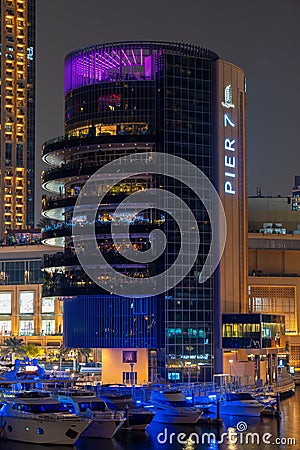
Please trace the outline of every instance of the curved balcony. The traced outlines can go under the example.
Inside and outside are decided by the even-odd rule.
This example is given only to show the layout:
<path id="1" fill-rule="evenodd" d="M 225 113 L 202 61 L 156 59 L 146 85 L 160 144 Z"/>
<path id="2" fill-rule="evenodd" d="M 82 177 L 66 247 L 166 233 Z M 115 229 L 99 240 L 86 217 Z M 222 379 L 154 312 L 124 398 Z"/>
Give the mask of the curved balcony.
<path id="1" fill-rule="evenodd" d="M 95 161 L 91 161 L 83 164 L 80 162 L 74 162 L 50 169 L 43 171 L 42 176 L 42 181 L 43 187 L 47 188 L 46 185 L 47 182 L 61 179 L 63 180 L 67 178 L 83 176 L 89 176 L 93 174 L 99 167 L 97 165 Z"/>
<path id="2" fill-rule="evenodd" d="M 69 285 L 58 284 L 53 286 L 43 285 L 42 290 L 42 296 L 45 297 L 55 296 L 58 297 L 70 297 L 84 295 L 107 295 L 107 291 L 95 284 L 91 283 L 90 284 L 78 282 L 79 283 L 73 283 Z"/>
<path id="3" fill-rule="evenodd" d="M 42 232 L 42 240 L 72 236 L 73 228 L 72 223 L 60 223 L 47 226 Z M 133 223 L 130 227 L 130 234 L 131 238 L 148 237 L 151 231 L 155 229 L 160 228 L 162 224 L 159 222 L 154 222 L 150 224 L 148 222 Z M 96 236 L 98 240 L 110 238 L 111 234 L 111 222 L 107 221 L 96 221 L 95 224 Z M 80 227 L 84 229 L 84 225 Z"/>
<path id="4" fill-rule="evenodd" d="M 42 201 L 42 214 L 46 217 L 56 220 L 64 220 L 64 215 L 66 210 L 74 207 L 76 203 L 78 197 L 77 195 L 63 196 L 59 196 L 55 196 L 47 197 L 45 196 Z M 111 192 L 105 195 L 105 203 L 111 204 L 111 209 L 115 209 L 112 207 L 121 203 L 130 193 L 122 192 Z M 90 206 L 95 206 L 99 205 L 99 210 L 102 207 L 99 204 L 99 196 L 95 194 L 91 194 L 89 197 L 90 202 L 88 206 L 88 210 L 90 210 Z M 108 209 L 105 204 L 105 209 Z"/>
<path id="5" fill-rule="evenodd" d="M 67 267 L 80 267 L 81 265 L 75 252 L 70 252 L 67 254 L 63 252 L 58 252 L 54 254 L 48 254 L 44 255 L 42 266 L 43 269 L 51 269 Z M 118 267 L 122 268 L 126 267 L 131 268 L 146 268 L 145 264 L 133 263 L 129 262 L 113 247 L 113 243 L 110 244 L 100 245 L 100 250 L 104 257 L 107 262 L 114 267 Z M 144 251 L 149 249 L 149 243 L 140 241 L 134 244 L 137 250 Z M 93 256 L 97 256 L 96 254 Z"/>
<path id="6" fill-rule="evenodd" d="M 42 203 L 42 212 L 49 210 L 60 208 L 64 208 L 74 206 L 76 202 L 77 198 L 77 196 L 52 196 L 50 197 L 44 197 Z"/>
<path id="7" fill-rule="evenodd" d="M 57 274 L 52 279 L 48 279 L 44 282 L 42 290 L 42 296 L 45 297 L 53 296 L 62 297 L 68 297 L 82 295 L 106 295 L 111 290 L 110 288 L 111 282 L 109 278 L 105 279 L 105 285 L 107 285 L 107 290 L 99 286 L 88 278 L 89 277 L 82 271 L 75 274 Z M 122 271 L 123 274 L 131 276 L 133 278 L 149 278 L 149 272 L 147 268 L 145 268 L 137 272 L 136 269 L 127 270 L 126 272 Z"/>
<path id="8" fill-rule="evenodd" d="M 102 145 L 120 145 L 129 143 L 134 144 L 144 143 L 147 144 L 155 142 L 154 136 L 150 134 L 142 135 L 107 135 L 83 137 L 63 136 L 52 139 L 43 143 L 42 154 L 43 160 L 49 164 L 60 165 L 68 153 L 74 152 L 74 149 L 85 151 L 90 151 L 94 148 L 102 148 Z"/>

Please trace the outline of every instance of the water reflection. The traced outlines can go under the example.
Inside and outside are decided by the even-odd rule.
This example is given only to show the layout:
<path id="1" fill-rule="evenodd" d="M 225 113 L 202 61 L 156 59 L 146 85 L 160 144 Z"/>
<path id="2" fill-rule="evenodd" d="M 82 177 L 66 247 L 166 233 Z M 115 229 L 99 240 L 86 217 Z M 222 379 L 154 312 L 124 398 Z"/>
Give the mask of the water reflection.
<path id="1" fill-rule="evenodd" d="M 19 442 L 15 441 L 1 440 L 1 447 L 0 445 L 1 450 L 40 450 L 38 449 L 45 450 L 76 450 L 76 447 L 74 446 L 51 445 L 32 444 Z"/>
<path id="2" fill-rule="evenodd" d="M 81 438 L 76 442 L 75 449 L 78 450 L 98 450 L 102 449 L 109 450 L 122 450 L 127 447 L 125 447 L 120 443 L 113 438 L 114 439 L 107 439 L 85 438 Z M 48 446 L 49 450 L 53 450 L 51 449 L 53 448 Z M 71 447 L 66 447 L 69 448 Z"/>
<path id="3" fill-rule="evenodd" d="M 195 445 L 194 440 L 190 437 L 189 437 L 186 442 L 185 446 L 181 449 L 184 450 L 195 450 Z"/>
<path id="4" fill-rule="evenodd" d="M 170 425 L 158 423 L 152 423 L 146 432 L 140 432 L 120 434 L 112 440 L 81 438 L 74 447 L 64 446 L 46 446 L 20 443 L 11 441 L 1 441 L 1 450 L 92 450 L 209 450 L 255 450 L 259 449 L 263 450 L 278 449 L 286 450 L 288 448 L 300 449 L 300 387 L 294 396 L 281 402 L 282 416 L 279 420 L 269 417 L 258 418 L 254 417 L 244 417 L 225 416 L 223 427 L 219 428 L 213 426 L 205 425 L 190 426 Z M 222 443 L 222 433 L 231 432 L 237 434 L 237 439 L 230 442 L 224 435 Z M 260 442 L 258 446 L 256 439 L 252 441 L 252 433 L 259 435 Z M 295 438 L 296 444 L 289 443 L 285 439 Z M 245 422 L 246 429 L 241 428 L 240 422 Z M 283 439 L 281 443 L 275 439 Z M 264 437 L 269 443 L 263 442 Z"/>

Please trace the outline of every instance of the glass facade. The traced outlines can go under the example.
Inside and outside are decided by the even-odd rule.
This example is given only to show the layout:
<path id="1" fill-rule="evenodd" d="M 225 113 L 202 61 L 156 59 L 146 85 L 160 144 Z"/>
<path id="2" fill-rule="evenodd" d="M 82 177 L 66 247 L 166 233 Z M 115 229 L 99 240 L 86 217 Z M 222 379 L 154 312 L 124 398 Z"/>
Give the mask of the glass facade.
<path id="1" fill-rule="evenodd" d="M 43 238 L 49 244 L 62 245 L 64 251 L 46 262 L 48 279 L 44 287 L 44 296 L 59 295 L 64 301 L 64 342 L 67 347 L 146 348 L 156 351 L 157 372 L 165 379 L 204 381 L 212 380 L 214 367 L 215 301 L 218 296 L 218 283 L 215 275 L 201 285 L 198 280 L 210 248 L 211 228 L 208 215 L 201 201 L 187 186 L 172 178 L 149 174 L 128 178 L 117 184 L 108 176 L 106 182 L 110 189 L 98 211 L 96 219 L 91 217 L 87 207 L 77 224 L 73 219 L 73 210 L 78 194 L 94 171 L 119 157 L 131 154 L 160 151 L 183 158 L 200 168 L 213 183 L 218 186 L 218 166 L 221 159 L 217 151 L 218 129 L 217 95 L 218 55 L 203 48 L 184 44 L 151 42 L 129 42 L 100 45 L 73 52 L 66 57 L 65 74 L 65 136 L 46 142 L 43 147 L 43 160 L 53 166 L 43 174 L 44 188 L 48 191 L 43 200 L 43 214 L 51 219 L 61 220 L 60 224 L 50 225 L 44 231 Z M 181 283 L 163 295 L 151 298 L 132 299 L 115 295 L 95 286 L 81 267 L 74 252 L 71 227 L 83 227 L 86 222 L 94 220 L 98 246 L 106 260 L 118 271 L 130 277 L 149 277 L 162 272 L 173 264 L 180 248 L 180 235 L 176 223 L 167 213 L 151 208 L 145 209 L 133 220 L 129 218 L 133 211 L 128 209 L 128 216 L 116 217 L 115 209 L 128 195 L 149 187 L 164 188 L 180 197 L 194 213 L 200 231 L 200 250 L 194 267 Z M 154 229 L 162 229 L 167 237 L 166 252 L 152 264 L 131 264 L 120 255 L 112 240 L 110 226 L 113 219 L 130 223 L 133 244 L 141 251 L 149 249 L 149 232 Z M 93 204 L 100 193 L 95 186 L 91 185 L 89 195 Z M 206 192 L 206 200 L 211 201 L 211 192 Z M 100 276 L 106 278 L 105 270 Z"/>
<path id="2" fill-rule="evenodd" d="M 157 75 L 157 89 L 159 93 L 157 100 L 157 123 L 159 142 L 157 149 L 183 158 L 198 166 L 211 180 L 214 176 L 213 169 L 214 164 L 213 147 L 213 107 L 212 96 L 213 58 L 196 58 L 192 55 L 180 54 L 182 55 L 165 53 L 160 54 Z M 192 211 L 197 220 L 200 234 L 200 249 L 195 267 L 183 281 L 168 293 L 164 301 L 165 319 L 168 332 L 162 336 L 164 353 L 160 359 L 162 373 L 165 358 L 168 366 L 172 367 L 172 376 L 184 381 L 188 372 L 193 380 L 211 380 L 213 368 L 213 337 L 214 279 L 210 279 L 203 285 L 199 284 L 197 278 L 208 254 L 211 238 L 209 221 L 205 208 L 194 193 L 183 185 L 168 178 L 164 183 L 168 191 L 179 194 Z M 173 221 L 166 221 L 166 232 L 169 244 L 165 256 L 165 263 L 168 267 L 175 258 L 180 246 L 180 233 Z M 175 329 L 175 334 L 169 331 Z M 207 191 L 207 198 L 211 195 Z"/>
<path id="3" fill-rule="evenodd" d="M 0 284 L 14 285 L 31 284 L 38 284 L 42 282 L 43 274 L 41 268 L 42 263 L 41 258 L 34 260 L 35 259 L 26 260 L 22 260 L 0 261 Z"/>
<path id="4" fill-rule="evenodd" d="M 271 348 L 278 347 L 285 348 L 285 317 L 280 315 L 270 314 L 253 314 L 223 314 L 222 325 L 222 332 L 223 348 L 230 349 L 240 349 L 244 348 L 253 349 Z"/>

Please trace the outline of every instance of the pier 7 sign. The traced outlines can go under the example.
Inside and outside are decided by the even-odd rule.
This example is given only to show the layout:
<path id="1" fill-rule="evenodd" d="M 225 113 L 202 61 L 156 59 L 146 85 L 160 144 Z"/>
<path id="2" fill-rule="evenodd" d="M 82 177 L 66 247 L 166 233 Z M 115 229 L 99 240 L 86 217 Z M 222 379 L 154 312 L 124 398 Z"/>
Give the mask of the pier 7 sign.
<path id="1" fill-rule="evenodd" d="M 237 159 L 236 154 L 236 139 L 232 139 L 231 137 L 224 137 L 224 165 L 225 169 L 224 174 L 224 193 L 233 195 L 236 194 L 236 190 L 235 186 L 236 178 Z M 221 103 L 224 109 L 224 120 L 225 136 L 232 135 L 231 129 L 234 129 L 236 126 L 235 120 L 232 116 L 229 110 L 235 108 L 235 105 L 232 100 L 232 88 L 231 83 L 225 87 L 224 94 L 224 99 Z"/>

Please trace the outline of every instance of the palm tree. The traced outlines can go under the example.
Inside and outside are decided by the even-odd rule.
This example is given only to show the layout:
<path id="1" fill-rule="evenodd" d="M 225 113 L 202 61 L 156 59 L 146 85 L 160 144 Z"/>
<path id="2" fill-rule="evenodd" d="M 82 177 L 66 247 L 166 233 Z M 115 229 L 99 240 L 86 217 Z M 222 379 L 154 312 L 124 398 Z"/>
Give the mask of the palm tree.
<path id="1" fill-rule="evenodd" d="M 45 352 L 44 353 L 44 349 L 40 346 L 33 344 L 29 344 L 23 347 L 26 354 L 30 359 L 34 358 L 38 358 L 39 356 L 43 356 Z"/>
<path id="2" fill-rule="evenodd" d="M 46 217 L 41 217 L 39 221 L 36 225 L 36 227 L 41 229 L 44 228 L 52 223 L 50 219 Z"/>
<path id="3" fill-rule="evenodd" d="M 84 357 L 86 363 L 88 360 L 88 358 L 92 351 L 90 348 L 68 348 L 60 347 L 59 350 L 60 356 L 62 357 L 66 356 L 71 355 L 73 359 L 73 371 L 76 371 L 76 363 L 78 358 L 80 357 Z"/>
<path id="4" fill-rule="evenodd" d="M 26 352 L 24 348 L 24 340 L 16 337 L 9 337 L 4 340 L 4 344 L 5 346 L 6 347 L 2 348 L 1 352 L 3 356 L 11 356 L 12 365 L 15 361 L 15 356 L 16 354 L 20 355 L 24 355 Z"/>

